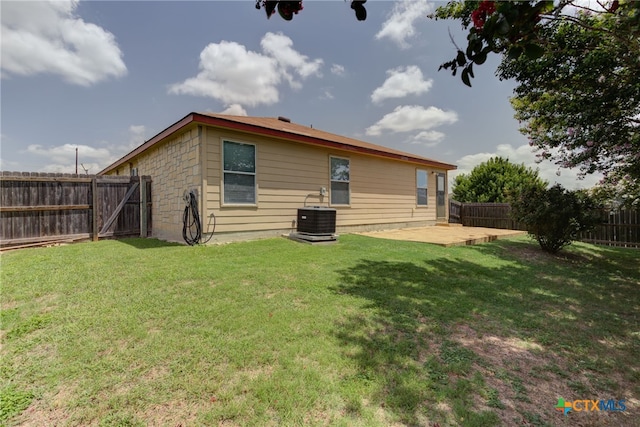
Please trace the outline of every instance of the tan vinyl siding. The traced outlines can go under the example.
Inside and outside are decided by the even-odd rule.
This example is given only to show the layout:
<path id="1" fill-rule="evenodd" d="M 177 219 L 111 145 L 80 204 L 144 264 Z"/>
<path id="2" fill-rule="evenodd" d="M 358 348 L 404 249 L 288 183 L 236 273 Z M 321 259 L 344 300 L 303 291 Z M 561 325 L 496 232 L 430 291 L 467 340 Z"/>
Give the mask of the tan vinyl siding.
<path id="1" fill-rule="evenodd" d="M 183 194 L 185 190 L 194 189 L 198 191 L 202 223 L 205 234 L 210 232 L 211 214 L 216 216 L 215 241 L 224 241 L 223 236 L 235 235 L 250 238 L 253 234 L 272 235 L 295 230 L 298 208 L 306 206 L 329 206 L 331 186 L 330 173 L 330 156 L 349 159 L 350 175 L 349 180 L 350 206 L 336 206 L 338 232 L 430 224 L 436 223 L 436 172 L 447 172 L 430 168 L 425 165 L 278 139 L 273 137 L 194 124 L 175 132 L 111 171 L 110 174 L 129 175 L 131 166 L 138 168 L 139 175 L 150 175 L 152 179 L 153 237 L 182 242 L 182 216 L 184 209 Z M 256 163 L 257 204 L 244 206 L 221 206 L 222 166 L 222 140 L 255 145 Z M 427 170 L 427 206 L 416 206 L 416 169 Z M 327 188 L 327 196 L 320 196 L 321 187 Z"/>
<path id="2" fill-rule="evenodd" d="M 297 215 L 297 209 L 302 206 L 305 198 L 310 192 L 319 193 L 320 186 L 327 186 L 325 181 L 327 173 L 318 163 L 328 164 L 325 158 L 315 150 L 289 143 L 275 141 L 262 137 L 233 132 L 221 133 L 209 127 L 206 131 L 207 159 L 206 169 L 208 176 L 206 216 L 212 211 L 216 216 L 216 232 L 254 231 L 269 230 L 290 230 Z M 222 140 L 256 144 L 256 158 L 257 206 L 220 206 L 220 189 L 222 185 L 222 178 L 220 174 Z"/>
<path id="3" fill-rule="evenodd" d="M 205 127 L 203 140 L 205 144 L 206 172 L 206 207 L 204 216 L 214 213 L 216 217 L 216 233 L 247 231 L 290 230 L 294 228 L 298 208 L 303 207 L 307 197 L 307 206 L 329 206 L 330 195 L 319 197 L 321 187 L 325 187 L 329 193 L 331 187 L 329 161 L 331 155 L 350 159 L 350 206 L 333 206 L 337 212 L 337 227 L 360 226 L 402 223 L 435 222 L 435 178 L 428 167 L 428 206 L 416 206 L 416 168 L 426 169 L 425 167 L 414 164 L 284 141 L 266 137 Z M 220 189 L 222 184 L 220 155 L 223 140 L 256 144 L 256 156 L 257 206 L 220 206 Z"/>

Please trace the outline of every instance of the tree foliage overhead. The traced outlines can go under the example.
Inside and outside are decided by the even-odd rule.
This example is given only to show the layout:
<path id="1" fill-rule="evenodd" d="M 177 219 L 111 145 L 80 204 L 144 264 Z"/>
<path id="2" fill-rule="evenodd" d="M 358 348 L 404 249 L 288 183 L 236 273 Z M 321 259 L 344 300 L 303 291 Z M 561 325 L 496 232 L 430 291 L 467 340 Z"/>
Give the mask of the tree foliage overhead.
<path id="1" fill-rule="evenodd" d="M 531 60 L 523 56 L 513 59 L 505 57 L 498 70 L 499 78 L 514 78 L 518 84 L 511 102 L 516 112 L 515 116 L 523 125 L 520 131 L 529 136 L 531 145 L 537 149 L 540 158 L 553 160 L 562 167 L 579 167 L 583 173 L 603 172 L 617 174 L 621 178 L 627 175 L 640 179 L 640 45 L 624 41 L 612 36 L 619 24 L 614 14 L 602 14 L 595 16 L 584 16 L 581 21 L 588 27 L 565 21 L 554 21 L 539 31 L 550 46 L 539 59 Z M 599 28 L 607 31 L 594 31 L 590 28 Z"/>
<path id="2" fill-rule="evenodd" d="M 271 18 L 277 11 L 281 18 L 287 21 L 291 21 L 293 17 L 303 10 L 302 0 L 256 0 L 255 4 L 255 8 L 259 10 L 263 8 L 266 13 L 267 19 Z M 357 21 L 364 21 L 367 17 L 367 11 L 364 5 L 368 0 L 351 0 L 350 7 L 354 10 Z"/>
<path id="3" fill-rule="evenodd" d="M 591 196 L 599 203 L 609 208 L 616 209 L 621 208 L 632 209 L 636 209 L 640 208 L 640 180 L 633 180 L 628 177 L 624 177 L 619 179 L 609 176 L 601 181 L 598 185 L 590 189 Z"/>
<path id="4" fill-rule="evenodd" d="M 495 53 L 503 56 L 497 75 L 503 79 L 514 79 L 517 84 L 512 102 L 523 133 L 529 136 L 531 145 L 537 150 L 540 159 L 552 160 L 562 167 L 579 167 L 583 173 L 603 172 L 612 181 L 628 180 L 640 182 L 640 32 L 640 1 L 626 0 L 604 0 L 597 2 L 598 8 L 590 9 L 581 2 L 573 0 L 496 2 L 484 1 L 452 1 L 436 10 L 435 19 L 458 19 L 468 31 L 466 50 L 458 49 L 456 58 L 440 66 L 455 74 L 460 68 L 463 82 L 470 86 L 474 66 L 484 63 L 488 54 Z"/>
<path id="5" fill-rule="evenodd" d="M 460 21 L 464 29 L 468 31 L 466 50 L 458 48 L 456 56 L 450 61 L 442 64 L 440 68 L 450 69 L 454 75 L 462 68 L 461 76 L 464 83 L 470 86 L 470 80 L 473 76 L 473 64 L 482 65 L 490 53 L 504 54 L 510 58 L 517 58 L 522 55 L 530 59 L 535 59 L 543 55 L 545 51 L 553 47 L 542 30 L 552 23 L 562 22 L 585 28 L 593 33 L 606 33 L 621 43 L 627 43 L 632 51 L 640 49 L 640 41 L 638 37 L 640 30 L 640 2 L 633 0 L 604 0 L 596 2 L 600 7 L 593 9 L 578 0 L 531 0 L 527 1 L 453 0 L 438 8 L 430 17 L 434 19 L 454 19 Z M 610 16 L 616 23 L 613 28 L 594 26 L 590 19 L 594 16 Z"/>
<path id="6" fill-rule="evenodd" d="M 469 174 L 462 174 L 455 177 L 453 192 L 453 200 L 465 203 L 506 203 L 510 193 L 516 193 L 528 189 L 544 189 L 548 184 L 538 176 L 538 171 L 527 167 L 523 164 L 517 165 L 502 157 L 493 157 L 474 168 Z"/>

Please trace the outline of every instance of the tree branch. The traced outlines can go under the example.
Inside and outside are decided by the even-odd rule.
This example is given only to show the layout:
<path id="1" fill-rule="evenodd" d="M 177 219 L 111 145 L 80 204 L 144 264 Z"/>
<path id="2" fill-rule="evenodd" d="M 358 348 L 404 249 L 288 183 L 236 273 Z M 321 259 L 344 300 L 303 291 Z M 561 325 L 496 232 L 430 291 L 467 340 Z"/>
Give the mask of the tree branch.
<path id="1" fill-rule="evenodd" d="M 598 32 L 603 32 L 612 35 L 617 38 L 621 40 L 626 40 L 621 38 L 614 32 L 610 30 L 600 27 L 595 27 L 585 23 L 584 21 L 574 16 L 562 14 L 556 16 L 548 15 L 541 15 L 541 18 L 551 21 L 562 21 L 562 20 L 571 22 L 581 27 L 591 31 Z"/>

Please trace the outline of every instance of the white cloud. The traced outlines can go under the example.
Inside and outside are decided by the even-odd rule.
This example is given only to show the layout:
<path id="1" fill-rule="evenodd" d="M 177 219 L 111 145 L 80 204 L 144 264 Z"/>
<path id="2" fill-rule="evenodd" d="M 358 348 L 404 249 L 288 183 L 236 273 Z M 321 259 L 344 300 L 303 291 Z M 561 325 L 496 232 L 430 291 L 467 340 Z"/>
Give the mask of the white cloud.
<path id="1" fill-rule="evenodd" d="M 411 46 L 406 40 L 413 37 L 417 34 L 414 24 L 419 18 L 427 19 L 427 14 L 433 10 L 433 4 L 426 0 L 403 0 L 395 3 L 392 11 L 389 17 L 383 24 L 381 30 L 375 35 L 376 39 L 388 38 L 395 42 L 400 48 L 405 49 Z"/>
<path id="2" fill-rule="evenodd" d="M 413 65 L 411 66 L 394 68 L 387 71 L 388 77 L 382 85 L 374 90 L 371 96 L 372 103 L 381 103 L 384 99 L 394 98 L 401 98 L 413 94 L 418 95 L 429 91 L 433 83 L 433 79 L 425 80 L 419 67 Z"/>
<path id="3" fill-rule="evenodd" d="M 107 148 L 97 148 L 85 145 L 64 144 L 64 145 L 46 148 L 41 145 L 29 145 L 26 150 L 29 155 L 45 157 L 52 162 L 40 169 L 45 172 L 54 172 L 75 173 L 75 165 L 76 147 L 78 150 L 78 173 L 85 173 L 83 167 L 89 170 L 89 173 L 96 173 L 102 169 L 102 165 L 106 166 L 113 158 Z"/>
<path id="4" fill-rule="evenodd" d="M 247 112 L 241 105 L 237 104 L 230 104 L 226 109 L 221 112 L 220 113 L 220 114 L 224 114 L 242 116 L 248 116 Z"/>
<path id="5" fill-rule="evenodd" d="M 319 99 L 324 100 L 331 100 L 335 98 L 334 96 L 329 89 L 324 89 L 322 93 L 322 95 L 320 95 Z"/>
<path id="6" fill-rule="evenodd" d="M 445 136 L 445 134 L 438 131 L 431 130 L 420 132 L 416 135 L 410 138 L 407 142 L 411 144 L 422 145 L 428 147 L 436 147 Z"/>
<path id="7" fill-rule="evenodd" d="M 458 119 L 457 113 L 453 111 L 445 111 L 433 106 L 426 108 L 415 105 L 413 106 L 399 106 L 392 112 L 387 114 L 375 124 L 366 129 L 366 134 L 373 136 L 381 135 L 383 131 L 388 131 L 393 133 L 404 132 L 409 132 L 418 130 L 425 131 L 441 125 L 455 123 Z"/>
<path id="8" fill-rule="evenodd" d="M 341 65 L 337 64 L 333 64 L 330 70 L 332 74 L 340 76 L 344 76 L 346 72 L 345 67 Z"/>
<path id="9" fill-rule="evenodd" d="M 117 44 L 113 34 L 94 24 L 86 22 L 75 14 L 78 4 L 77 0 L 57 0 L 44 2 L 23 1 L 19 2 L 2 2 L 1 24 L 1 65 L 4 77 L 11 75 L 32 75 L 44 73 L 58 74 L 67 82 L 83 86 L 89 86 L 111 77 L 123 77 L 128 71 L 122 59 L 122 53 Z"/>
<path id="10" fill-rule="evenodd" d="M 483 162 L 487 161 L 492 157 L 498 156 L 509 159 L 510 163 L 521 164 L 539 170 L 539 176 L 551 185 L 558 183 L 564 187 L 569 189 L 590 188 L 597 184 L 603 176 L 599 174 L 589 175 L 583 179 L 579 179 L 579 171 L 576 169 L 559 169 L 557 165 L 549 161 L 544 161 L 536 164 L 536 156 L 529 145 L 522 145 L 515 148 L 509 144 L 502 144 L 497 146 L 494 152 L 490 153 L 479 153 L 465 156 L 456 161 L 458 170 L 448 172 L 451 185 L 456 175 L 470 173 L 473 168 Z"/>
<path id="11" fill-rule="evenodd" d="M 20 163 L 15 161 L 9 161 L 1 157 L 0 158 L 0 171 L 16 171 L 20 169 L 22 167 Z"/>
<path id="12" fill-rule="evenodd" d="M 270 105 L 279 101 L 278 85 L 284 80 L 288 81 L 289 85 L 295 89 L 300 88 L 301 84 L 294 76 L 304 79 L 313 75 L 320 76 L 321 59 L 311 60 L 293 49 L 291 39 L 280 33 L 275 34 L 269 32 L 262 38 L 261 45 L 264 53 L 248 51 L 246 47 L 235 42 L 224 41 L 209 44 L 200 54 L 200 71 L 197 76 L 170 86 L 169 93 L 211 97 L 219 100 L 228 105 L 237 104 L 248 106 L 256 106 L 261 104 Z"/>
<path id="13" fill-rule="evenodd" d="M 41 145 L 34 144 L 27 147 L 27 153 L 50 158 L 53 162 L 62 163 L 72 160 L 75 164 L 75 159 L 76 147 L 78 151 L 78 157 L 80 157 L 91 159 L 101 159 L 110 156 L 109 150 L 102 148 L 97 148 L 85 145 L 64 144 L 64 145 L 46 148 Z"/>
<path id="14" fill-rule="evenodd" d="M 323 63 L 323 59 L 317 59 L 310 61 L 308 57 L 299 53 L 292 48 L 293 44 L 292 40 L 281 33 L 276 34 L 269 32 L 261 39 L 261 46 L 265 54 L 275 59 L 278 64 L 283 77 L 286 79 L 293 88 L 297 89 L 301 88 L 301 83 L 295 80 L 288 70 L 291 69 L 301 77 L 306 78 L 312 75 L 321 76 L 320 69 Z"/>
<path id="15" fill-rule="evenodd" d="M 245 47 L 235 42 L 210 43 L 200 54 L 200 71 L 197 76 L 188 79 L 181 83 L 171 85 L 168 93 L 211 97 L 222 101 L 227 104 L 239 103 L 251 106 L 276 103 L 279 99 L 277 86 L 280 82 L 282 77 L 278 69 L 278 65 L 275 59 L 255 52 L 247 51 Z"/>
<path id="16" fill-rule="evenodd" d="M 40 172 L 55 173 L 72 173 L 70 174 L 76 173 L 75 164 L 49 164 L 41 168 L 40 167 Z M 79 161 L 77 169 L 78 174 L 95 174 L 103 169 L 105 167 L 100 163 Z"/>
<path id="17" fill-rule="evenodd" d="M 145 142 L 146 127 L 142 125 L 132 125 L 128 128 L 127 137 L 124 142 L 119 144 L 101 143 L 102 147 L 98 148 L 88 145 L 65 144 L 59 146 L 47 147 L 37 144 L 29 145 L 25 151 L 29 156 L 45 158 L 49 162 L 44 166 L 38 168 L 39 171 L 50 172 L 75 173 L 76 147 L 78 150 L 78 173 L 83 174 L 87 168 L 89 174 L 95 174 L 124 155 L 136 148 Z"/>
<path id="18" fill-rule="evenodd" d="M 104 150 L 109 154 L 100 160 L 100 164 L 102 165 L 99 170 L 106 166 L 112 162 L 143 144 L 146 140 L 146 127 L 143 125 L 130 125 L 128 131 L 123 139 L 123 141 L 117 144 L 111 144 L 107 142 L 103 142 L 101 145 L 105 146 Z"/>
<path id="19" fill-rule="evenodd" d="M 129 140 L 129 148 L 132 149 L 137 147 L 145 142 L 145 137 L 146 129 L 144 125 L 131 125 L 129 128 L 130 137 Z"/>

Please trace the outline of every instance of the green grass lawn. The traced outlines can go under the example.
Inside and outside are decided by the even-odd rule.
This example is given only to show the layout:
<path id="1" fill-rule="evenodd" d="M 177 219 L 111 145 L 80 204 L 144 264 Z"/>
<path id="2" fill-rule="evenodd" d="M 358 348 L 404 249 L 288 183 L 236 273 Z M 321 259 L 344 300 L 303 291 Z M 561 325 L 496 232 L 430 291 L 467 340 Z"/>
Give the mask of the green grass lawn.
<path id="1" fill-rule="evenodd" d="M 314 246 L 278 239 L 204 247 L 174 245 L 154 240 L 131 239 L 12 251 L 1 255 L 1 287 L 0 422 L 9 425 L 187 426 L 200 425 L 486 426 L 503 425 L 636 425 L 640 415 L 640 251 L 575 244 L 556 256 L 543 253 L 526 237 L 473 246 L 445 248 L 432 245 L 345 235 L 333 246 Z M 625 399 L 626 412 L 572 412 L 565 416 L 554 408 L 560 396 L 566 400 Z"/>

